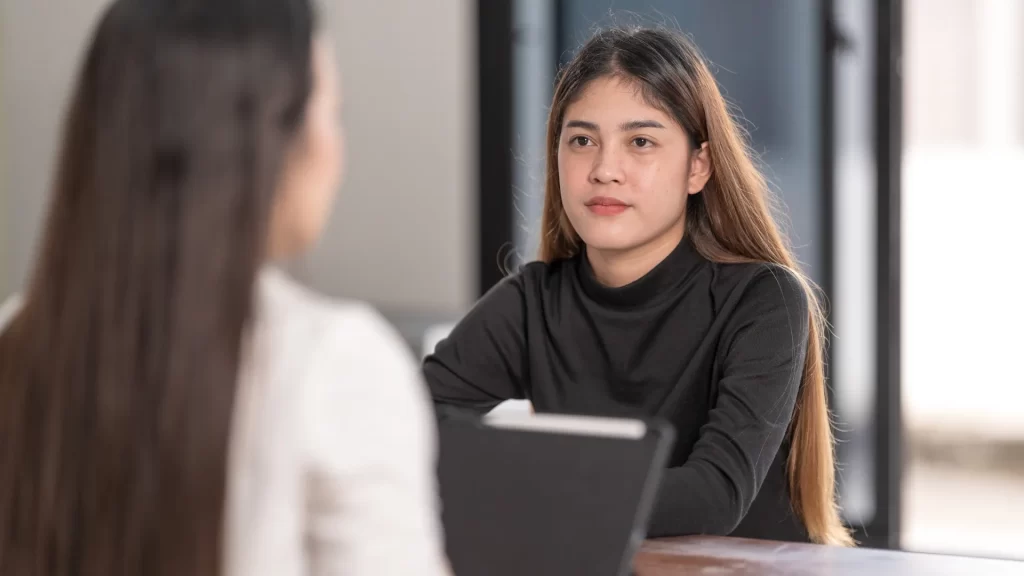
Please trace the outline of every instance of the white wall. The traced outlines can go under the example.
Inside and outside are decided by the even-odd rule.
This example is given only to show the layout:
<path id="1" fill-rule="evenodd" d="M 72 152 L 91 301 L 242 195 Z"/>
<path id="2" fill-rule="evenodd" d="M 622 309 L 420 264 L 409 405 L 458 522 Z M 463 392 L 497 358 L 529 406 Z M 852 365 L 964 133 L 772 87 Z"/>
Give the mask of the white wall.
<path id="1" fill-rule="evenodd" d="M 337 37 L 345 96 L 344 112 L 348 136 L 348 177 L 323 244 L 306 261 L 299 274 L 324 291 L 363 298 L 389 309 L 423 309 L 445 313 L 458 312 L 475 298 L 477 272 L 476 241 L 475 143 L 475 12 L 472 0 L 345 0 L 323 2 L 325 20 Z"/>
<path id="2" fill-rule="evenodd" d="M 4 266 L 0 279 L 0 293 L 6 294 L 21 284 L 29 269 L 37 232 L 46 202 L 55 152 L 57 136 L 73 74 L 92 26 L 105 0 L 3 0 L 0 4 L 0 112 L 2 128 L 0 150 L 4 155 L 0 177 L 0 229 L 3 239 L 0 245 L 7 252 L 0 264 Z"/>
<path id="3" fill-rule="evenodd" d="M 384 308 L 456 313 L 473 300 L 476 279 L 475 134 L 475 56 L 473 4 L 470 0 L 333 0 L 321 2 L 323 21 L 336 38 L 343 76 L 348 143 L 348 177 L 330 227 L 321 245 L 293 270 L 307 282 L 330 293 L 366 299 Z M 28 272 L 48 193 L 57 139 L 69 88 L 88 36 L 107 0 L 3 0 L 0 4 L 0 178 L 0 297 L 21 286 Z"/>

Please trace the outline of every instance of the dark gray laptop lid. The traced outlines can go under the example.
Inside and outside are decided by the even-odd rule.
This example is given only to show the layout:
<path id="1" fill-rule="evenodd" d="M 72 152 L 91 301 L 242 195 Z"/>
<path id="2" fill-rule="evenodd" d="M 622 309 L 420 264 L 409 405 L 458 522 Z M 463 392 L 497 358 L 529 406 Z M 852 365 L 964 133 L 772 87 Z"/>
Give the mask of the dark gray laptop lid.
<path id="1" fill-rule="evenodd" d="M 439 474 L 447 548 L 455 573 L 460 576 L 566 575 L 617 576 L 630 573 L 631 560 L 642 540 L 658 486 L 674 437 L 671 427 L 661 422 L 556 415 L 512 416 L 485 418 L 449 418 L 441 421 Z"/>

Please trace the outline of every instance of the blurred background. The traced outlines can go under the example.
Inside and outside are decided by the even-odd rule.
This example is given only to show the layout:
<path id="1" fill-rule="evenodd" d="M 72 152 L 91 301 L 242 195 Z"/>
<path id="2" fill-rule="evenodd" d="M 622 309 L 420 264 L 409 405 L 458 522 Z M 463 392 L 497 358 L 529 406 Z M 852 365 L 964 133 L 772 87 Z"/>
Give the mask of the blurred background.
<path id="1" fill-rule="evenodd" d="M 299 279 L 332 295 L 366 299 L 382 310 L 419 354 L 510 268 L 533 257 L 542 197 L 544 125 L 556 70 L 595 27 L 612 21 L 673 25 L 692 35 L 711 62 L 728 99 L 737 106 L 774 187 L 786 206 L 786 226 L 803 264 L 827 296 L 834 333 L 829 354 L 833 406 L 840 431 L 841 495 L 846 517 L 865 546 L 1024 559 L 1024 373 L 1018 363 L 1024 348 L 1024 305 L 1018 277 L 1024 197 L 1024 0 L 331 0 L 320 3 L 324 26 L 335 37 L 343 75 L 349 173 L 328 233 L 317 250 L 291 268 Z M 20 289 L 30 268 L 47 198 L 59 129 L 72 76 L 96 19 L 108 0 L 0 0 L 0 298 Z"/>

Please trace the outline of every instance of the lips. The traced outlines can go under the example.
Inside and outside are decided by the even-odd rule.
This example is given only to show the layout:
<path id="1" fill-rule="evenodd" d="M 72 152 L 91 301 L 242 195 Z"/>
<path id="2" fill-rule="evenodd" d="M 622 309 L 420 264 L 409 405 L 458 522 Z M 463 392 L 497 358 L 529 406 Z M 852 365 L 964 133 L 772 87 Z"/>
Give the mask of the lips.
<path id="1" fill-rule="evenodd" d="M 586 204 L 588 207 L 597 206 L 615 207 L 613 206 L 625 207 L 629 206 L 625 202 L 613 197 L 606 197 L 600 196 L 591 199 Z"/>
<path id="2" fill-rule="evenodd" d="M 610 216 L 620 214 L 628 209 L 630 206 L 624 202 L 616 198 L 610 197 L 596 197 L 586 202 L 587 208 L 594 214 L 602 216 Z"/>

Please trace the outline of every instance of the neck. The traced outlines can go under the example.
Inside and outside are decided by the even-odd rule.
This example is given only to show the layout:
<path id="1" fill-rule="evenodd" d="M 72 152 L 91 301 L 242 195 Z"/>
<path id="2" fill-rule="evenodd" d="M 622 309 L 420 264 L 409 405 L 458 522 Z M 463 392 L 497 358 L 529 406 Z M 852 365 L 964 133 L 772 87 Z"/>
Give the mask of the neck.
<path id="1" fill-rule="evenodd" d="M 628 249 L 620 250 L 599 249 L 586 246 L 586 256 L 597 280 L 603 285 L 613 288 L 621 287 L 636 281 L 648 273 L 672 253 L 682 239 L 684 230 L 679 226 L 643 245 Z"/>

